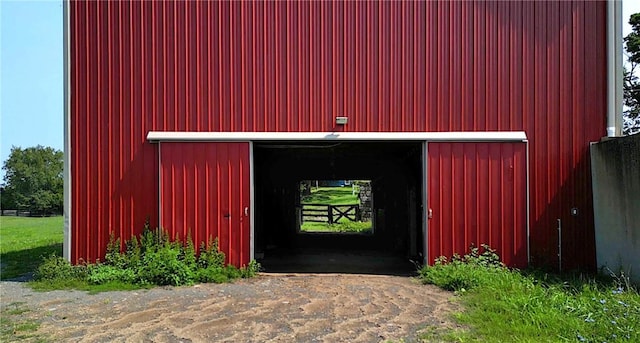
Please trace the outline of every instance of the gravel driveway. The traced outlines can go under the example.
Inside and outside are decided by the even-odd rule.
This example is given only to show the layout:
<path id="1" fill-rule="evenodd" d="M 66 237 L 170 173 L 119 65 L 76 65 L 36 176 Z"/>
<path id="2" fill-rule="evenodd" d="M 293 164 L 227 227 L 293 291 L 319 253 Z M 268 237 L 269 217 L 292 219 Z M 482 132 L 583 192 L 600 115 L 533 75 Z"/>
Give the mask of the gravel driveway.
<path id="1" fill-rule="evenodd" d="M 205 284 L 188 287 L 174 287 L 135 291 L 109 292 L 92 295 L 79 291 L 34 292 L 20 282 L 1 282 L 0 294 L 2 307 L 18 302 L 31 311 L 19 315 L 26 319 L 32 319 L 42 323 L 37 333 L 52 341 L 91 342 L 343 342 L 416 341 L 419 330 L 426 328 L 430 330 L 453 327 L 449 319 L 451 313 L 458 308 L 450 293 L 421 283 L 409 277 L 378 275 L 330 274 L 262 274 L 258 277 L 229 284 Z"/>

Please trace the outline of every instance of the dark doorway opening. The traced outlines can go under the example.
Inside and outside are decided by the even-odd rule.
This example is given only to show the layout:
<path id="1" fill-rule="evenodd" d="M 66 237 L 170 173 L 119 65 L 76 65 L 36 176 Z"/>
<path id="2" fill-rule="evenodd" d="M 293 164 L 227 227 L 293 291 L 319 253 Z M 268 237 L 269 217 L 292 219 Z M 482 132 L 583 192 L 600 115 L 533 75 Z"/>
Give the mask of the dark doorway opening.
<path id="1" fill-rule="evenodd" d="M 423 171 L 422 142 L 263 142 L 254 144 L 253 154 L 254 166 L 254 210 L 255 256 L 267 272 L 327 272 L 393 274 L 407 274 L 415 271 L 415 265 L 410 261 L 422 261 L 424 239 L 422 232 L 422 192 L 424 188 Z M 370 180 L 371 190 L 375 195 L 371 211 L 371 219 L 375 228 L 370 235 L 348 235 L 325 232 L 318 233 L 300 232 L 301 191 L 300 183 L 306 180 Z"/>

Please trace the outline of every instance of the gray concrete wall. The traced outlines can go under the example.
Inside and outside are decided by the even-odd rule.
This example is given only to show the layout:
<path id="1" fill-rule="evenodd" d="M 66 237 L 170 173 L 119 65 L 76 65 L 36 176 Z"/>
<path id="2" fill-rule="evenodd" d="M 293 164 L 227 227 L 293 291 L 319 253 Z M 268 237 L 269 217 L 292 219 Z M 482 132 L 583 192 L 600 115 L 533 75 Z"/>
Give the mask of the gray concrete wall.
<path id="1" fill-rule="evenodd" d="M 640 133 L 636 135 L 618 138 L 591 144 L 592 175 L 597 263 L 598 267 L 607 267 L 617 274 L 621 269 L 636 282 L 640 282 Z"/>

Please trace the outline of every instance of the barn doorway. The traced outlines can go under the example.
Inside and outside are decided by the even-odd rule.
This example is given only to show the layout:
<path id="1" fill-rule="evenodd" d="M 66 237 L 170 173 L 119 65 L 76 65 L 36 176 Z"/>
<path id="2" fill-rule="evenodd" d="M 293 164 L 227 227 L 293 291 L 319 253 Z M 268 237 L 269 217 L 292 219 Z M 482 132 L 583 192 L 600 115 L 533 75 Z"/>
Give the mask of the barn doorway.
<path id="1" fill-rule="evenodd" d="M 422 207 L 424 154 L 423 142 L 255 142 L 253 146 L 254 190 L 254 255 L 268 272 L 337 272 L 346 273 L 405 274 L 415 272 L 415 266 L 411 261 L 423 261 Z M 334 204 L 317 202 L 310 207 L 304 188 L 315 186 L 317 191 L 338 187 L 346 193 L 351 192 L 351 198 L 345 195 L 345 206 L 332 208 Z M 319 221 L 319 214 L 331 210 L 340 224 L 305 225 L 305 219 L 313 218 Z M 364 210 L 370 226 L 368 230 L 363 229 L 362 213 L 356 218 L 356 211 Z M 372 201 L 368 204 L 360 200 L 362 190 L 368 191 Z M 356 227 L 355 232 L 345 232 L 344 227 Z"/>
<path id="2" fill-rule="evenodd" d="M 525 132 L 313 132 L 309 133 L 237 132 L 149 132 L 146 139 L 158 144 L 159 160 L 159 222 L 184 236 L 189 228 L 205 228 L 192 236 L 213 234 L 222 241 L 221 246 L 232 264 L 240 266 L 255 258 L 272 271 L 351 272 L 392 274 L 406 266 L 415 271 L 408 261 L 431 263 L 440 255 L 464 254 L 471 245 L 488 244 L 498 250 L 507 265 L 521 267 L 529 263 L 528 144 Z M 301 233 L 299 229 L 300 183 L 305 180 L 369 180 L 374 199 L 371 211 L 373 234 L 353 234 L 349 235 Z"/>

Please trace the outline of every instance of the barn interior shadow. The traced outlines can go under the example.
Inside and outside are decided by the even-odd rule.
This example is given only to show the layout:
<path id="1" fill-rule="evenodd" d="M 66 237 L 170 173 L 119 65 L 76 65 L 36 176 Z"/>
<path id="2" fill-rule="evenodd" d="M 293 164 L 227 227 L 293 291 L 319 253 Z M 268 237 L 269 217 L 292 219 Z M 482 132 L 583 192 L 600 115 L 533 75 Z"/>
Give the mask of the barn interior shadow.
<path id="1" fill-rule="evenodd" d="M 385 253 L 378 251 L 348 251 L 336 249 L 297 249 L 293 251 L 289 250 L 271 251 L 260 262 L 264 272 L 271 273 L 333 273 L 356 274 L 410 276 L 416 275 L 417 266 L 415 261 L 397 254 Z"/>
<path id="2" fill-rule="evenodd" d="M 420 142 L 377 143 L 373 142 L 341 143 L 312 142 L 308 143 L 280 142 L 276 143 L 264 143 L 254 146 L 255 214 L 255 256 L 266 272 L 293 273 L 350 273 L 367 274 L 410 275 L 416 273 L 416 265 L 411 261 L 422 261 L 423 242 L 421 213 L 422 165 L 422 147 Z M 372 234 L 347 234 L 324 232 L 300 232 L 300 182 L 304 180 L 370 180 L 373 197 L 372 214 L 373 230 Z"/>

